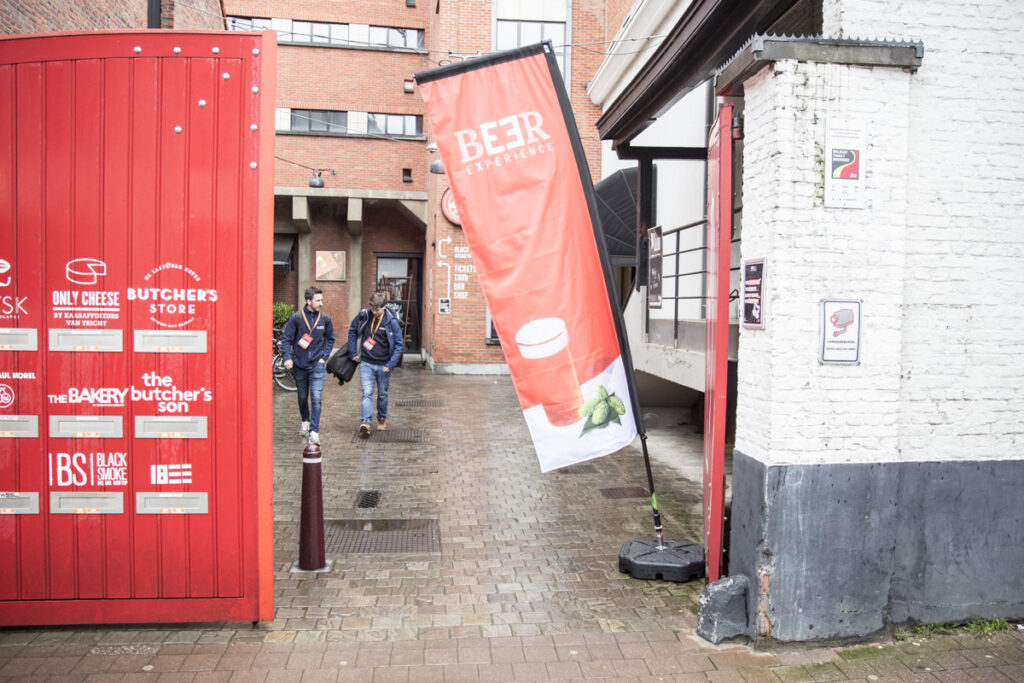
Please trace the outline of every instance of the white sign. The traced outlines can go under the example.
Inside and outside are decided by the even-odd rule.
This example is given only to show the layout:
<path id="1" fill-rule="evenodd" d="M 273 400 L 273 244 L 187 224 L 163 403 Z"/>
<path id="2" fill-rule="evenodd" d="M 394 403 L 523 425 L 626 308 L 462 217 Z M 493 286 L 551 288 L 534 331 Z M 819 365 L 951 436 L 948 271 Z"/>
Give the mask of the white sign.
<path id="1" fill-rule="evenodd" d="M 197 316 L 218 300 L 217 290 L 194 286 L 202 284 L 201 278 L 197 272 L 184 265 L 167 262 L 153 269 L 144 276 L 145 286 L 127 288 L 127 301 L 141 301 L 147 306 L 151 321 L 162 328 L 181 328 L 193 323 Z"/>
<path id="2" fill-rule="evenodd" d="M 820 363 L 836 363 L 857 364 L 861 361 L 859 356 L 861 313 L 861 302 L 857 300 L 823 300 L 821 306 L 822 315 L 821 328 Z"/>
<path id="3" fill-rule="evenodd" d="M 451 314 L 451 298 L 439 298 L 439 314 Z"/>
<path id="4" fill-rule="evenodd" d="M 826 208 L 864 208 L 865 136 L 863 124 L 839 120 L 829 120 L 826 124 L 825 165 L 824 173 L 825 185 L 824 203 Z"/>
<path id="5" fill-rule="evenodd" d="M 49 483 L 51 487 L 84 486 L 126 486 L 128 482 L 127 477 L 128 471 L 127 452 L 77 452 L 73 453 L 63 452 L 50 452 L 49 457 Z"/>
<path id="6" fill-rule="evenodd" d="M 192 466 L 189 462 L 184 464 L 155 464 L 150 466 L 150 483 L 153 485 L 169 485 L 188 484 L 192 483 Z"/>

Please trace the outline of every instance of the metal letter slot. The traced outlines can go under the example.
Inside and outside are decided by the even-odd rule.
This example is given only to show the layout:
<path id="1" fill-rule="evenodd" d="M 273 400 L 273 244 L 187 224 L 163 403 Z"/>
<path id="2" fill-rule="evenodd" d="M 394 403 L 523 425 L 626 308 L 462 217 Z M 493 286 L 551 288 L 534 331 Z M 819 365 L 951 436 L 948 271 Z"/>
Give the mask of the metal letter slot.
<path id="1" fill-rule="evenodd" d="M 134 351 L 149 353 L 207 353 L 207 331 L 143 330 L 134 330 Z"/>
<path id="2" fill-rule="evenodd" d="M 0 415 L 0 438 L 34 438 L 38 437 L 38 416 L 34 415 Z"/>
<path id="3" fill-rule="evenodd" d="M 0 492 L 0 515 L 9 514 L 39 514 L 39 492 Z"/>
<path id="4" fill-rule="evenodd" d="M 50 438 L 123 438 L 123 416 L 65 415 L 50 415 L 49 434 Z"/>
<path id="5" fill-rule="evenodd" d="M 37 330 L 32 328 L 2 328 L 0 331 L 0 350 L 7 351 L 34 351 L 38 350 L 38 337 Z"/>
<path id="6" fill-rule="evenodd" d="M 207 439 L 207 417 L 203 416 L 185 417 L 157 416 L 135 416 L 135 438 L 149 438 L 154 439 L 167 438 L 190 439 Z"/>
<path id="7" fill-rule="evenodd" d="M 123 331 L 119 329 L 52 329 L 48 330 L 50 351 L 99 352 L 123 352 Z"/>
<path id="8" fill-rule="evenodd" d="M 117 492 L 58 492 L 50 491 L 50 514 L 123 514 L 124 510 L 123 499 L 123 493 Z"/>
<path id="9" fill-rule="evenodd" d="M 136 514 L 208 514 L 208 492 L 203 492 L 136 492 Z"/>

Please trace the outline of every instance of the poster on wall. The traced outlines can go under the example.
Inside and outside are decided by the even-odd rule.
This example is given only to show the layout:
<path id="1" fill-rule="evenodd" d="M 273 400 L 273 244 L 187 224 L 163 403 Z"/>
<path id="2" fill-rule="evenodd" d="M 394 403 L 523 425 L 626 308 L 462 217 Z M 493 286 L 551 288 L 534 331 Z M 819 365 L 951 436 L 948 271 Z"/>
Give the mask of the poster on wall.
<path id="1" fill-rule="evenodd" d="M 820 362 L 824 364 L 859 364 L 860 331 L 861 323 L 861 300 L 822 300 L 821 305 L 821 329 Z"/>
<path id="2" fill-rule="evenodd" d="M 550 42 L 470 59 L 415 75 L 456 202 L 473 264 L 499 336 L 506 341 L 502 348 L 543 472 L 616 452 L 634 441 L 639 411 L 632 382 L 632 365 L 615 296 L 611 270 L 584 151 Z"/>
<path id="3" fill-rule="evenodd" d="M 648 289 L 648 307 L 653 308 L 662 308 L 662 275 L 663 271 L 662 254 L 663 235 L 662 228 L 658 226 L 649 230 L 649 251 L 648 268 L 649 272 Z"/>
<path id="4" fill-rule="evenodd" d="M 755 329 L 764 329 L 764 298 L 765 258 L 745 260 L 741 267 L 742 279 L 742 323 L 743 327 Z"/>
<path id="5" fill-rule="evenodd" d="M 826 208 L 865 208 L 864 184 L 865 162 L 864 156 L 865 136 L 863 124 L 844 120 L 827 120 L 826 125 L 824 202 Z"/>
<path id="6" fill-rule="evenodd" d="M 346 277 L 346 260 L 345 251 L 316 251 L 315 264 L 315 272 L 316 280 L 321 281 L 345 281 Z"/>

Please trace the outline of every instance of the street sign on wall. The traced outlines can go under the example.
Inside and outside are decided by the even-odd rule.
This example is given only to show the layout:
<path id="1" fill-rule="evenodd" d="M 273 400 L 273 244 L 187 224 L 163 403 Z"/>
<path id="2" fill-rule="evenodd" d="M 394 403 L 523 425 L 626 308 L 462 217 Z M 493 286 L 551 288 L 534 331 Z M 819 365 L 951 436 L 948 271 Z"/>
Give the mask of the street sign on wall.
<path id="1" fill-rule="evenodd" d="M 139 31 L 0 39 L 0 260 L 0 385 L 0 536 L 0 625 L 261 620 L 273 618 L 269 381 L 260 370 L 271 363 L 263 338 L 269 330 L 272 204 L 275 37 L 268 34 Z"/>

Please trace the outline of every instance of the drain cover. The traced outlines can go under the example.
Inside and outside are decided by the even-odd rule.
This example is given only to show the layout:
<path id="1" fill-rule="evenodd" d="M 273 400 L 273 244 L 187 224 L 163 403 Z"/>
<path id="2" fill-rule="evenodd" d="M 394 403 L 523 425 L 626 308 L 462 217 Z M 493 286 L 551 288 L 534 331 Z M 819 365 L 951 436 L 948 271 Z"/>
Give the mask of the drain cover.
<path id="1" fill-rule="evenodd" d="M 369 437 L 361 437 L 357 430 L 353 437 L 352 443 L 423 443 L 423 431 L 416 429 L 389 429 L 382 432 L 372 428 Z"/>
<path id="2" fill-rule="evenodd" d="M 417 519 L 405 520 L 396 520 L 326 520 L 325 525 L 325 551 L 330 554 L 373 553 L 425 553 L 440 552 L 440 541 L 437 519 Z"/>
<path id="3" fill-rule="evenodd" d="M 355 507 L 362 509 L 376 508 L 380 501 L 382 494 L 382 490 L 370 489 L 362 489 L 358 492 Z"/>
<path id="4" fill-rule="evenodd" d="M 642 486 L 634 486 L 630 487 L 610 488 L 600 489 L 601 493 L 605 498 L 614 499 L 643 498 L 648 497 L 648 493 Z"/>
<path id="5" fill-rule="evenodd" d="M 597 470 L 595 466 L 591 464 L 581 464 L 577 465 L 573 465 L 561 468 L 556 471 L 562 474 L 578 474 L 597 473 Z"/>
<path id="6" fill-rule="evenodd" d="M 442 400 L 432 399 L 404 399 L 392 401 L 392 404 L 397 407 L 444 407 L 446 403 Z"/>

